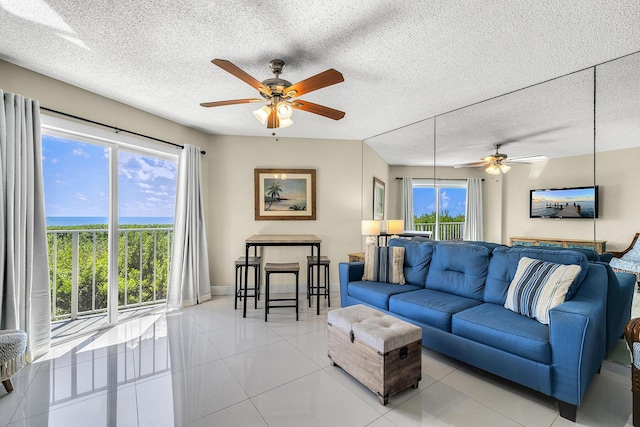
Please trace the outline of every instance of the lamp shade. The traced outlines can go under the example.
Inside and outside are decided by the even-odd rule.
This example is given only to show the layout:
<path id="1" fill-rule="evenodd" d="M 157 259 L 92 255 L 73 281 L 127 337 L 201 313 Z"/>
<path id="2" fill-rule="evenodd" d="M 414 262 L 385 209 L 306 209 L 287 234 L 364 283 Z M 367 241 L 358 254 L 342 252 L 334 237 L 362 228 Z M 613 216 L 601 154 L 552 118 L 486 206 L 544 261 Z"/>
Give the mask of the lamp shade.
<path id="1" fill-rule="evenodd" d="M 290 104 L 285 101 L 281 101 L 277 104 L 276 108 L 277 114 L 280 120 L 283 120 L 288 119 L 292 116 L 293 110 Z"/>
<path id="2" fill-rule="evenodd" d="M 287 118 L 283 119 L 280 119 L 279 123 L 279 127 L 282 128 L 290 126 L 294 123 L 293 122 L 291 119 Z"/>
<path id="3" fill-rule="evenodd" d="M 372 220 L 362 220 L 362 232 L 361 234 L 366 236 L 379 235 L 380 233 L 380 221 Z"/>
<path id="4" fill-rule="evenodd" d="M 386 225 L 387 230 L 387 234 L 397 235 L 398 234 L 402 234 L 404 231 L 404 221 L 402 220 L 387 220 Z"/>
<path id="5" fill-rule="evenodd" d="M 259 121 L 264 124 L 269 116 L 271 112 L 271 110 L 268 106 L 264 106 L 259 109 L 254 111 L 254 114 Z"/>
<path id="6" fill-rule="evenodd" d="M 506 173 L 512 168 L 509 165 L 505 164 L 501 164 L 500 167 L 502 173 Z"/>
<path id="7" fill-rule="evenodd" d="M 500 170 L 499 167 L 493 164 L 489 164 L 485 169 L 486 172 L 492 175 L 498 175 L 500 174 Z"/>

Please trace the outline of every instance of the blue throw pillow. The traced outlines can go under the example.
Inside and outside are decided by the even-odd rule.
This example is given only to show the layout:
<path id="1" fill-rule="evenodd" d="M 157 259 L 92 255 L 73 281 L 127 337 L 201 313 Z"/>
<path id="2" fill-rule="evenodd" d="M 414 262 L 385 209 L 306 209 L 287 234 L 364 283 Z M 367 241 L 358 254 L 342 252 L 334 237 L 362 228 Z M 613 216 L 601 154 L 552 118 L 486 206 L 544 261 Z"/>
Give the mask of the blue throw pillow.
<path id="1" fill-rule="evenodd" d="M 406 283 L 424 288 L 429 267 L 432 256 L 434 242 L 421 242 L 412 240 L 396 238 L 389 240 L 388 247 L 405 247 L 404 260 L 404 275 Z"/>

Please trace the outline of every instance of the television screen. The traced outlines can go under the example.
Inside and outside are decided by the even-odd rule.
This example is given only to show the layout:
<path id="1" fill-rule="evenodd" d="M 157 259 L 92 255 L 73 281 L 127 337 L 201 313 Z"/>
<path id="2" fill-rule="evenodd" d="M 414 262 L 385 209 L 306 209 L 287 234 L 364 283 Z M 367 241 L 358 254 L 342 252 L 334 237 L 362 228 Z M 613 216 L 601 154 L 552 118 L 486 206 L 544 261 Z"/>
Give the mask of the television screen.
<path id="1" fill-rule="evenodd" d="M 598 217 L 598 187 L 591 186 L 589 187 L 578 187 L 558 189 L 544 189 L 530 190 L 530 218 L 589 218 L 593 219 Z"/>

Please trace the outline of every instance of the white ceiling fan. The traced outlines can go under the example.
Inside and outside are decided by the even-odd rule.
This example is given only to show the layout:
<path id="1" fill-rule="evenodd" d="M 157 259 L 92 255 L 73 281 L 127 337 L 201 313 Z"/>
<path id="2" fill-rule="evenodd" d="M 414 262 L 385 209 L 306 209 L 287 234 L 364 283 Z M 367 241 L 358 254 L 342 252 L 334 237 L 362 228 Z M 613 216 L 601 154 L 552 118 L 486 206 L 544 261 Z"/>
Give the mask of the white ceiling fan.
<path id="1" fill-rule="evenodd" d="M 491 155 L 484 157 L 478 162 L 474 162 L 455 165 L 454 168 L 471 167 L 481 167 L 488 173 L 494 175 L 498 175 L 502 173 L 507 173 L 511 168 L 508 163 L 517 163 L 530 164 L 537 161 L 546 160 L 546 156 L 539 155 L 513 158 L 508 158 L 507 154 L 499 153 L 499 150 L 502 144 L 494 144 L 495 153 Z"/>

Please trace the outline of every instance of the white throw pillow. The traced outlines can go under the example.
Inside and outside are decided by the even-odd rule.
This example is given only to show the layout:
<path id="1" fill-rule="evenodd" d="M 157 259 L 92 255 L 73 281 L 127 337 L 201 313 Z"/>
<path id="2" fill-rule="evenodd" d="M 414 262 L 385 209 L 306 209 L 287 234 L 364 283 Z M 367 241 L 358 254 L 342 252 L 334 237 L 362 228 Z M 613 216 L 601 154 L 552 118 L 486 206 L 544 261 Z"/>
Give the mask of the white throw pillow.
<path id="1" fill-rule="evenodd" d="M 397 284 L 405 284 L 405 278 L 403 272 L 405 247 L 391 247 L 367 245 L 365 248 L 365 262 L 363 280 L 374 281 Z"/>
<path id="2" fill-rule="evenodd" d="M 581 271 L 581 267 L 577 265 L 567 265 L 551 263 L 536 259 L 522 257 L 519 261 L 515 276 L 510 285 L 504 306 L 508 309 L 535 319 L 544 324 L 549 324 L 549 310 L 565 301 L 567 292 L 571 284 Z"/>

